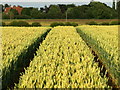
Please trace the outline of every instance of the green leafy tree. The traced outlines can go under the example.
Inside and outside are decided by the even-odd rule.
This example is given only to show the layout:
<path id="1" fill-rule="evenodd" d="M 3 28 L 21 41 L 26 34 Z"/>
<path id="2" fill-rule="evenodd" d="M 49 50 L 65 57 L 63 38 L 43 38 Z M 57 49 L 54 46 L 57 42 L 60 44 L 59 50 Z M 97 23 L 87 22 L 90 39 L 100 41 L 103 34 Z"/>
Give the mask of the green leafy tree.
<path id="1" fill-rule="evenodd" d="M 15 9 L 10 9 L 10 13 L 11 11 L 14 15 L 18 15 L 19 14 L 17 10 Z"/>
<path id="2" fill-rule="evenodd" d="M 59 8 L 60 8 L 62 13 L 65 13 L 67 9 L 67 5 L 62 4 L 58 4 Z"/>
<path id="3" fill-rule="evenodd" d="M 33 9 L 29 8 L 23 8 L 23 9 L 21 13 L 22 15 L 26 15 L 30 16 L 31 14 L 31 10 Z"/>
<path id="4" fill-rule="evenodd" d="M 73 19 L 71 18 L 78 19 L 84 19 L 89 17 L 87 17 L 87 13 L 88 7 L 86 6 L 77 6 L 79 7 L 70 8 L 66 11 L 68 11 L 68 18 L 70 18 Z"/>
<path id="5" fill-rule="evenodd" d="M 117 4 L 117 10 L 120 11 L 120 1 L 118 1 Z"/>
<path id="6" fill-rule="evenodd" d="M 68 8 L 66 12 L 67 13 L 67 17 L 68 19 L 72 19 L 75 18 L 74 14 L 75 16 L 74 9 L 75 8 Z"/>
<path id="7" fill-rule="evenodd" d="M 4 8 L 9 7 L 11 6 L 7 4 L 3 5 L 6 7 Z"/>
<path id="8" fill-rule="evenodd" d="M 117 14 L 115 10 L 103 3 L 99 2 L 91 2 L 89 5 L 90 9 L 89 7 L 89 11 L 91 11 L 91 13 L 93 17 L 93 18 L 98 19 L 106 19 L 115 18 Z"/>
<path id="9" fill-rule="evenodd" d="M 68 4 L 67 7 L 67 9 L 70 8 L 76 7 L 75 4 Z"/>
<path id="10" fill-rule="evenodd" d="M 38 19 L 42 17 L 42 13 L 37 9 L 39 8 L 33 8 L 31 11 L 31 17 L 34 19 Z"/>
<path id="11" fill-rule="evenodd" d="M 9 17 L 10 19 L 14 19 L 14 13 L 12 12 L 8 12 Z"/>
<path id="12" fill-rule="evenodd" d="M 57 19 L 61 18 L 62 14 L 61 9 L 56 5 L 51 5 L 51 6 L 47 14 L 47 18 L 53 19 Z"/>
<path id="13" fill-rule="evenodd" d="M 3 11 L 2 15 L 2 19 L 10 19 L 9 15 L 4 13 Z"/>
<path id="14" fill-rule="evenodd" d="M 120 20 L 120 1 L 117 2 L 117 7 L 118 17 Z"/>
<path id="15" fill-rule="evenodd" d="M 16 15 L 19 15 L 17 10 L 15 9 L 10 9 L 10 12 L 9 10 L 8 15 L 10 19 L 14 19 Z"/>

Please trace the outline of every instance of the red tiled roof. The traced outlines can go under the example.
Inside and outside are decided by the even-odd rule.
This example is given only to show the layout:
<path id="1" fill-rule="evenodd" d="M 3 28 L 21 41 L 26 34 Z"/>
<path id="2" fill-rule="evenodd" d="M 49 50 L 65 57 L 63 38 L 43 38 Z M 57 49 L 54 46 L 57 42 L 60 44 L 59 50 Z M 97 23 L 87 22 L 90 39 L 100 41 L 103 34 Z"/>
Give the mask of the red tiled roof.
<path id="1" fill-rule="evenodd" d="M 16 9 L 20 15 L 21 13 L 23 8 L 22 8 L 18 6 L 19 7 L 14 6 L 13 7 L 9 7 L 5 8 L 5 11 L 3 12 L 7 13 L 11 10 L 9 9 Z"/>
<path id="2" fill-rule="evenodd" d="M 11 8 L 12 7 L 8 7 L 4 9 L 6 10 L 3 12 L 8 13 Z"/>

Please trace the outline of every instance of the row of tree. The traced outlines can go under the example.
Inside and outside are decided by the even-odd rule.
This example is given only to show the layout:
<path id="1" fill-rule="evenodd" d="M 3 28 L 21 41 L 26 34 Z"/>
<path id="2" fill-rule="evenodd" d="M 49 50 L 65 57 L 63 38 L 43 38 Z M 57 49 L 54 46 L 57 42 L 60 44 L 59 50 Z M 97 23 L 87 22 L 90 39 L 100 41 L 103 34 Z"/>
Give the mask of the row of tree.
<path id="1" fill-rule="evenodd" d="M 7 7 L 9 7 L 9 5 L 8 5 L 3 6 L 2 4 L 2 18 L 5 19 L 10 19 L 8 18 L 15 19 L 65 19 L 67 15 L 68 20 L 69 19 L 111 19 L 118 18 L 118 13 L 120 10 L 120 2 L 118 2 L 117 7 L 117 9 L 116 10 L 110 7 L 103 3 L 99 2 L 91 2 L 87 5 L 76 6 L 73 4 L 66 5 L 62 4 L 54 5 L 50 5 L 49 7 L 45 6 L 44 8 L 39 8 L 41 9 L 31 7 L 27 8 L 23 8 L 23 9 L 20 16 L 17 11 L 18 10 L 12 9 L 10 10 L 8 14 L 4 13 L 4 9 Z"/>

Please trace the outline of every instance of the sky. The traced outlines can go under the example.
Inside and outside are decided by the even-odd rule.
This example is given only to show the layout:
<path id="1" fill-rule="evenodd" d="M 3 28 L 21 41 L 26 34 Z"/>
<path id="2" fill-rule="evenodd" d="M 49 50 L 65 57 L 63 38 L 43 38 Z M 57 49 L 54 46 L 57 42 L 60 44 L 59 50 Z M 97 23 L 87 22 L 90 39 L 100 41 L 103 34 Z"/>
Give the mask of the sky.
<path id="1" fill-rule="evenodd" d="M 41 6 L 42 7 L 46 5 L 47 4 L 48 7 L 49 4 L 53 4 L 55 2 L 63 2 L 61 3 L 57 3 L 60 4 L 67 2 L 66 5 L 68 3 L 69 4 L 73 3 L 77 5 L 89 4 L 88 3 L 92 0 L 0 0 L 0 3 L 5 4 L 6 3 L 12 5 L 19 5 L 25 7 L 35 7 L 39 8 Z M 112 7 L 112 4 L 113 0 L 93 0 L 95 1 L 99 1 L 105 3 L 109 6 Z M 50 2 L 50 3 L 42 3 L 44 2 Z"/>
<path id="2" fill-rule="evenodd" d="M 0 0 L 0 2 L 74 2 L 72 1 L 77 2 L 90 2 L 92 0 Z M 95 1 L 108 2 L 112 2 L 114 0 L 93 0 Z"/>

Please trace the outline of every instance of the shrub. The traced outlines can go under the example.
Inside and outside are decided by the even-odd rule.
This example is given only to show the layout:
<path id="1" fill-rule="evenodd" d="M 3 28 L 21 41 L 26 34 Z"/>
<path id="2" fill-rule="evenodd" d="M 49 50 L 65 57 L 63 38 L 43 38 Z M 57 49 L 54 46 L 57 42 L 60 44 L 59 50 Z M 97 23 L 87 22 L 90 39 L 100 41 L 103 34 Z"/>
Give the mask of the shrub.
<path id="1" fill-rule="evenodd" d="M 1 22 L 0 25 L 1 26 L 6 26 L 5 22 Z"/>
<path id="2" fill-rule="evenodd" d="M 65 24 L 61 22 L 59 22 L 60 27 L 61 26 L 65 26 Z"/>
<path id="3" fill-rule="evenodd" d="M 50 25 L 51 27 L 60 26 L 75 26 L 73 27 L 78 26 L 78 24 L 73 22 L 68 22 L 64 23 L 60 22 L 55 22 Z"/>
<path id="4" fill-rule="evenodd" d="M 0 22 L 0 26 L 2 26 L 2 22 Z"/>
<path id="5" fill-rule="evenodd" d="M 92 22 L 88 22 L 85 24 L 90 25 L 98 25 L 98 23 L 94 21 L 90 21 Z"/>
<path id="6" fill-rule="evenodd" d="M 77 25 L 78 27 L 78 23 L 72 23 L 72 26 L 76 27 Z"/>
<path id="7" fill-rule="evenodd" d="M 118 21 L 118 25 L 120 25 L 120 21 Z"/>
<path id="8" fill-rule="evenodd" d="M 43 26 L 41 24 L 37 22 L 34 22 L 33 21 L 32 26 Z"/>
<path id="9" fill-rule="evenodd" d="M 9 26 L 17 26 L 17 21 L 13 21 L 9 23 Z"/>
<path id="10" fill-rule="evenodd" d="M 2 26 L 6 26 L 6 23 L 4 22 L 2 22 Z"/>
<path id="11" fill-rule="evenodd" d="M 98 25 L 110 25 L 110 23 L 108 22 L 103 22 Z"/>
<path id="12" fill-rule="evenodd" d="M 14 18 L 17 19 L 31 19 L 31 16 L 25 15 L 15 15 Z"/>
<path id="13" fill-rule="evenodd" d="M 10 19 L 10 16 L 8 14 L 2 13 L 2 19 Z"/>
<path id="14" fill-rule="evenodd" d="M 19 21 L 17 22 L 18 26 L 30 26 L 28 22 L 24 21 Z"/>
<path id="15" fill-rule="evenodd" d="M 9 23 L 9 26 L 21 26 L 19 27 L 23 26 L 27 26 L 25 27 L 30 26 L 28 22 L 24 21 L 11 21 L 13 22 Z"/>
<path id="16" fill-rule="evenodd" d="M 73 27 L 78 26 L 78 24 L 73 22 L 67 22 L 66 21 L 65 26 L 75 26 Z"/>
<path id="17" fill-rule="evenodd" d="M 52 22 L 50 26 L 53 27 L 60 26 L 64 26 L 64 23 L 60 22 L 54 22 L 53 24 Z"/>
<path id="18" fill-rule="evenodd" d="M 66 26 L 71 26 L 71 23 L 70 22 L 66 22 L 65 25 Z"/>
<path id="19" fill-rule="evenodd" d="M 112 25 L 119 25 L 120 23 L 120 22 L 116 21 L 113 21 L 109 24 Z"/>

